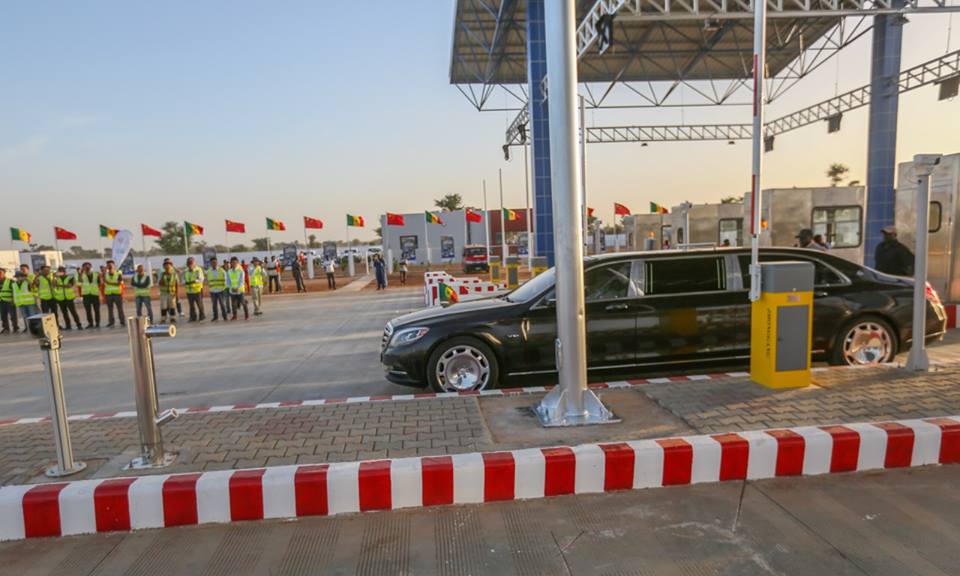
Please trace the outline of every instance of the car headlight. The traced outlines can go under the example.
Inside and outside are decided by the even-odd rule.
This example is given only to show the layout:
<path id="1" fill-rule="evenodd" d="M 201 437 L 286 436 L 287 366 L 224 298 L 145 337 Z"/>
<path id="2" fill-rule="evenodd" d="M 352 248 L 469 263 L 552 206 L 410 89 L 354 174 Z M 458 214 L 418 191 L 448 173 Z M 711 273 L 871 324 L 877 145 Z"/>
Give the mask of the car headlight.
<path id="1" fill-rule="evenodd" d="M 423 337 L 429 332 L 429 328 L 423 327 L 415 327 L 400 330 L 395 333 L 391 341 L 391 345 L 400 346 L 407 345 L 417 341 Z"/>

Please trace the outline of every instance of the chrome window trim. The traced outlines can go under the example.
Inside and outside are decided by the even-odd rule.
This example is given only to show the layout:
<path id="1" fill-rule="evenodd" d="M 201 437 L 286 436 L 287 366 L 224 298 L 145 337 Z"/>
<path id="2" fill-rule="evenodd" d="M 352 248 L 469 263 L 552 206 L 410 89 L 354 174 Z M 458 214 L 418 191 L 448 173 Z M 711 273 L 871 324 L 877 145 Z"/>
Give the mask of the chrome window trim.
<path id="1" fill-rule="evenodd" d="M 814 284 L 814 288 L 827 288 L 841 286 L 849 286 L 853 284 L 849 277 L 829 263 L 814 256 L 803 254 L 796 254 L 787 252 L 765 251 L 764 254 L 772 254 L 786 258 L 798 258 L 807 261 L 815 261 L 823 265 L 836 275 L 842 281 L 837 284 Z M 735 254 L 736 266 L 741 270 L 740 274 L 740 282 L 742 287 L 742 276 L 748 272 L 740 269 L 739 256 L 750 256 L 750 254 Z M 743 286 L 740 290 L 748 290 L 748 287 Z"/>
<path id="2" fill-rule="evenodd" d="M 644 283 L 645 281 L 645 266 L 646 262 L 655 262 L 667 260 L 671 260 L 695 258 L 719 258 L 724 264 L 725 270 L 729 270 L 727 259 L 729 255 L 716 252 L 711 253 L 691 254 L 680 254 L 675 256 L 652 258 L 644 258 L 640 260 L 643 264 L 644 268 Z M 720 294 L 730 292 L 729 272 L 725 273 L 725 287 L 719 290 L 715 290 L 691 292 L 682 292 L 667 294 L 648 294 L 644 293 L 640 298 L 658 298 L 712 294 Z"/>

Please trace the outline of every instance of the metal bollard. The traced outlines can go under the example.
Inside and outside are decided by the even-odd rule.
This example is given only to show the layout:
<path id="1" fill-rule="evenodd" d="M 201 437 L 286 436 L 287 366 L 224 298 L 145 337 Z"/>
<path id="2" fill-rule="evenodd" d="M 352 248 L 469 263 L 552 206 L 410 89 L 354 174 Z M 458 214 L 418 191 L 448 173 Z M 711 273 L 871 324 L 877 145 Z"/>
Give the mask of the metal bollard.
<path id="1" fill-rule="evenodd" d="M 57 465 L 49 467 L 45 472 L 46 476 L 54 478 L 75 474 L 85 469 L 87 465 L 80 461 L 75 461 L 73 457 L 68 420 L 64 398 L 60 354 L 61 338 L 55 315 L 51 314 L 36 314 L 27 319 L 28 328 L 32 335 L 39 339 L 41 349 L 44 353 L 42 359 L 49 387 L 51 404 L 51 415 L 57 458 Z"/>
<path id="2" fill-rule="evenodd" d="M 166 410 L 160 415 L 151 340 L 155 337 L 176 337 L 176 328 L 172 325 L 149 325 L 145 317 L 127 317 L 127 324 L 134 375 L 137 416 L 140 439 L 141 455 L 130 462 L 124 469 L 144 469 L 165 467 L 173 463 L 177 454 L 165 452 L 160 427 L 176 418 L 180 414 L 175 410 Z"/>

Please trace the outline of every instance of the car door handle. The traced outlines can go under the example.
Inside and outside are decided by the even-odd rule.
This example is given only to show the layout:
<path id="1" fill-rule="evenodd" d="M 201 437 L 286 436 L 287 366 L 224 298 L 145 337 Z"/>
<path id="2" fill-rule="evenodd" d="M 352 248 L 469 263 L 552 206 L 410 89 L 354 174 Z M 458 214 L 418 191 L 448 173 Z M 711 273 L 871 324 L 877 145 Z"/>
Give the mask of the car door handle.
<path id="1" fill-rule="evenodd" d="M 629 305 L 625 303 L 619 303 L 617 304 L 611 304 L 606 306 L 605 309 L 607 311 L 623 311 L 628 309 Z"/>
<path id="2" fill-rule="evenodd" d="M 820 298 L 825 297 L 829 295 L 828 292 L 824 291 L 815 291 L 814 293 L 814 297 L 816 298 Z"/>

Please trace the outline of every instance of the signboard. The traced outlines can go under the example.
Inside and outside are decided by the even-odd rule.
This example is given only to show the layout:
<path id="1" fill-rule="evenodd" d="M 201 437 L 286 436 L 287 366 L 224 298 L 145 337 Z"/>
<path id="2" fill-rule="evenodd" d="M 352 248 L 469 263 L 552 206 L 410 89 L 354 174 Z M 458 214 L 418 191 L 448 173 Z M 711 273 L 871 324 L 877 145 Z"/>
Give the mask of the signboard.
<path id="1" fill-rule="evenodd" d="M 210 260 L 217 257 L 217 251 L 212 247 L 204 247 L 202 254 L 203 264 L 203 268 L 206 269 L 210 267 Z"/>
<path id="2" fill-rule="evenodd" d="M 43 254 L 30 254 L 31 262 L 31 268 L 33 272 L 39 272 L 40 268 L 48 264 L 47 263 L 46 256 Z"/>
<path id="3" fill-rule="evenodd" d="M 337 260 L 337 246 L 336 242 L 327 241 L 323 243 L 322 254 L 323 252 L 323 258 L 325 261 L 332 260 Z"/>
<path id="4" fill-rule="evenodd" d="M 111 258 L 119 265 L 123 264 L 131 253 L 131 246 L 133 238 L 133 234 L 128 230 L 118 230 L 114 236 L 111 248 Z"/>
<path id="5" fill-rule="evenodd" d="M 519 256 L 524 256 L 528 255 L 528 246 L 529 238 L 528 234 L 525 232 L 518 237 L 517 242 L 517 252 Z"/>
<path id="6" fill-rule="evenodd" d="M 418 236 L 414 235 L 408 235 L 404 236 L 400 236 L 399 239 L 402 260 L 409 261 L 416 261 L 416 251 L 418 248 Z"/>
<path id="7" fill-rule="evenodd" d="M 297 259 L 298 253 L 297 245 L 289 244 L 284 246 L 282 254 L 283 262 L 285 268 L 290 268 Z"/>
<path id="8" fill-rule="evenodd" d="M 119 265 L 119 269 L 122 275 L 132 275 L 135 270 L 134 259 L 132 251 L 128 251 L 126 256 L 123 261 Z"/>
<path id="9" fill-rule="evenodd" d="M 454 238 L 451 236 L 440 236 L 441 256 L 442 259 L 447 259 L 452 260 L 455 258 L 455 254 Z"/>

